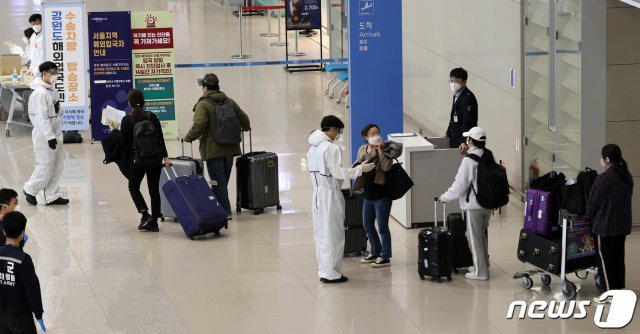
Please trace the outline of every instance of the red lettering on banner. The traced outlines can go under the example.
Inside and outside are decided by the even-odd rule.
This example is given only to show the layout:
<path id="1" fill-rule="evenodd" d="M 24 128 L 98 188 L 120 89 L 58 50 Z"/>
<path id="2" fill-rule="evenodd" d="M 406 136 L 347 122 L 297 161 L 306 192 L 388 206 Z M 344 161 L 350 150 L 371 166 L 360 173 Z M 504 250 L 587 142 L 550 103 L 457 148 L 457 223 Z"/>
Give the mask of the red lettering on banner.
<path id="1" fill-rule="evenodd" d="M 150 29 L 132 29 L 132 49 L 154 49 L 173 48 L 174 44 L 173 39 L 173 28 L 152 28 Z"/>

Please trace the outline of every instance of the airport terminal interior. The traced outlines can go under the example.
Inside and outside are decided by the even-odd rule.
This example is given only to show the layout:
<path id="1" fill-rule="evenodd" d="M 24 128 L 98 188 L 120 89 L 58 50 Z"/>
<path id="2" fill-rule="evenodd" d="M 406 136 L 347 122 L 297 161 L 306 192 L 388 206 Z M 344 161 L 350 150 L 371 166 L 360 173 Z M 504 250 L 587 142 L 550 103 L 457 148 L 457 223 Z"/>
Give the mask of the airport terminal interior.
<path id="1" fill-rule="evenodd" d="M 12 124 L 9 138 L 0 133 L 0 187 L 18 191 L 20 209 L 28 219 L 26 252 L 32 256 L 42 291 L 44 321 L 50 333 L 214 333 L 252 334 L 497 333 L 598 333 L 604 331 L 593 323 L 597 305 L 591 301 L 586 319 L 507 319 L 506 314 L 512 301 L 565 301 L 559 276 L 545 287 L 535 275 L 532 288 L 526 289 L 514 273 L 535 268 L 519 260 L 516 253 L 523 222 L 525 184 L 535 152 L 525 150 L 525 138 L 532 129 L 527 113 L 540 105 L 541 97 L 531 107 L 527 82 L 540 83 L 535 71 L 547 73 L 551 62 L 532 64 L 525 54 L 530 41 L 540 42 L 542 34 L 523 28 L 527 2 L 549 6 L 549 1 L 489 0 L 403 0 L 404 132 L 430 137 L 444 134 L 451 109 L 448 71 L 459 66 L 469 70 L 468 86 L 475 91 L 479 106 L 479 125 L 487 130 L 487 144 L 507 165 L 512 191 L 508 205 L 491 215 L 488 231 L 491 279 L 484 281 L 465 280 L 465 269 L 440 283 L 420 279 L 417 270 L 419 228 L 406 228 L 392 217 L 389 222 L 393 253 L 389 267 L 377 268 L 360 262 L 361 256 L 344 257 L 342 273 L 350 279 L 344 284 L 325 284 L 319 281 L 312 220 L 312 184 L 307 166 L 308 137 L 326 115 L 337 115 L 348 127 L 350 108 L 324 95 L 333 74 L 320 71 L 289 73 L 280 65 L 181 67 L 175 69 L 175 101 L 179 135 L 166 140 L 170 158 L 183 155 L 180 140 L 192 125 L 193 107 L 202 93 L 196 80 L 211 72 L 218 76 L 221 90 L 238 103 L 251 119 L 253 150 L 278 154 L 280 211 L 270 207 L 257 216 L 248 210 L 234 214 L 221 235 L 193 241 L 186 237 L 180 225 L 170 219 L 160 223 L 159 233 L 141 233 L 137 228 L 139 216 L 129 194 L 126 181 L 114 164 L 103 164 L 104 154 L 100 141 L 92 142 L 91 131 L 81 131 L 84 142 L 64 145 L 64 172 L 60 189 L 71 202 L 65 206 L 29 205 L 21 192 L 35 165 L 31 128 Z M 243 16 L 243 52 L 251 55 L 251 59 L 235 60 L 230 57 L 239 52 L 237 8 L 222 0 L 84 0 L 86 12 L 161 10 L 173 12 L 175 64 L 204 64 L 285 60 L 285 48 L 270 45 L 278 39 L 259 36 L 269 29 L 278 32 L 278 15 Z M 637 184 L 640 173 L 640 154 L 634 134 L 640 126 L 637 94 L 633 94 L 640 68 L 640 49 L 629 31 L 640 31 L 640 10 L 620 1 L 592 0 L 604 4 L 606 32 L 605 77 L 585 82 L 589 66 L 586 55 L 576 69 L 572 60 L 560 59 L 554 83 L 565 84 L 577 70 L 578 112 L 582 96 L 606 96 L 598 126 L 603 139 L 620 145 Z M 43 11 L 39 0 L 0 0 L 0 39 L 19 41 L 31 15 Z M 323 46 L 318 35 L 298 37 L 299 49 L 308 55 L 292 59 L 319 59 L 322 46 L 324 58 L 347 58 L 344 41 L 346 28 L 334 33 L 323 27 Z M 602 171 L 597 159 L 604 141 L 596 147 L 585 147 L 585 130 L 569 145 L 556 132 L 548 147 L 557 156 L 579 152 L 596 158 L 564 170 L 568 177 L 587 166 Z M 640 235 L 635 228 L 626 240 L 626 289 L 640 292 Z M 584 280 L 571 273 L 566 276 L 578 285 L 577 301 L 590 301 L 599 295 L 591 274 Z M 232 208 L 236 200 L 236 171 L 234 167 L 229 188 Z M 349 135 L 343 143 L 343 167 L 350 167 Z M 636 319 L 619 332 L 638 333 L 640 318 L 635 308 Z M 370 92 L 370 99 L 384 98 L 386 82 L 379 82 L 380 93 Z M 412 201 L 424 207 L 433 206 L 432 196 Z M 321 1 L 337 9 L 339 19 L 342 0 Z M 540 159 L 540 169 L 545 173 L 555 163 Z M 420 171 L 426 175 L 438 175 L 437 167 Z M 529 16 L 527 24 L 539 23 L 536 13 Z M 605 88 L 602 94 L 592 92 L 596 83 Z M 611 51 L 625 48 L 626 55 L 614 56 Z M 296 32 L 288 32 L 291 52 Z M 633 210 L 637 214 L 640 203 L 635 196 Z M 577 17 L 581 14 L 561 14 L 558 18 Z M 555 1 L 563 3 L 588 3 L 593 1 Z M 568 121 L 559 113 L 558 126 Z M 200 156 L 196 140 L 192 154 Z M 183 149 L 188 156 L 192 150 L 187 143 Z M 568 95 L 558 88 L 557 98 Z M 386 139 L 385 124 L 379 124 Z M 614 21 L 625 27 L 611 27 Z M 510 83 L 510 69 L 516 79 Z"/>

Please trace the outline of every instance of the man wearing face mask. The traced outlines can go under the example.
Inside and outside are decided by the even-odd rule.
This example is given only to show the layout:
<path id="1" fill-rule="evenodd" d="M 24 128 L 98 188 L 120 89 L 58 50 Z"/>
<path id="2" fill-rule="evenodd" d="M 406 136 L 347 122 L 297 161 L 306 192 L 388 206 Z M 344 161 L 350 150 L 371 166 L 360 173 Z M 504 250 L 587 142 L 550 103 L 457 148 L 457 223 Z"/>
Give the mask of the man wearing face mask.
<path id="1" fill-rule="evenodd" d="M 41 14 L 34 14 L 29 17 L 29 22 L 34 31 L 30 38 L 30 71 L 36 76 L 39 72 L 39 65 L 45 61 L 45 56 L 44 43 L 42 31 L 42 18 Z"/>
<path id="2" fill-rule="evenodd" d="M 342 275 L 342 262 L 344 253 L 345 237 L 344 229 L 345 211 L 345 201 L 341 189 L 344 180 L 356 178 L 364 173 L 368 173 L 375 168 L 375 164 L 371 163 L 361 164 L 354 168 L 342 168 L 342 152 L 339 146 L 334 143 L 340 139 L 344 126 L 343 122 L 336 116 L 330 115 L 323 118 L 321 122 L 321 128 L 314 131 L 308 136 L 308 142 L 311 147 L 307 156 L 309 172 L 314 189 L 312 203 L 312 217 L 316 250 L 316 259 L 319 267 L 318 274 L 322 283 L 340 283 L 347 282 L 348 278 Z"/>
<path id="3" fill-rule="evenodd" d="M 210 179 L 216 183 L 211 187 L 220 203 L 231 218 L 232 212 L 228 194 L 228 183 L 231 176 L 234 158 L 242 153 L 239 144 L 220 144 L 216 139 L 218 124 L 218 118 L 217 109 L 224 105 L 229 106 L 234 110 L 237 119 L 228 121 L 239 121 L 242 130 L 248 132 L 251 128 L 249 118 L 237 103 L 220 90 L 218 77 L 212 72 L 197 80 L 202 94 L 194 108 L 193 125 L 183 140 L 187 142 L 199 140 L 201 157 L 206 163 Z"/>
<path id="4" fill-rule="evenodd" d="M 4 216 L 12 212 L 16 211 L 20 211 L 20 206 L 18 203 L 18 195 L 16 191 L 12 189 L 2 188 L 4 189 L 0 189 L 0 247 L 6 243 L 6 237 L 3 232 L 3 220 Z M 25 234 L 22 241 L 20 243 L 20 249 L 22 249 L 29 237 Z"/>
<path id="5" fill-rule="evenodd" d="M 468 150 L 463 133 L 478 125 L 478 104 L 475 96 L 467 86 L 468 72 L 462 68 L 456 68 L 450 71 L 450 89 L 454 93 L 449 125 L 446 134 L 450 141 L 450 148 L 459 148 L 461 154 L 465 154 Z"/>
<path id="6" fill-rule="evenodd" d="M 59 188 L 64 166 L 64 154 L 62 149 L 63 139 L 61 126 L 62 114 L 60 110 L 59 96 L 53 87 L 58 78 L 58 68 L 53 62 L 47 61 L 38 66 L 42 77 L 37 77 L 30 85 L 33 91 L 29 101 L 29 116 L 33 124 L 32 139 L 36 166 L 31 178 L 25 184 L 23 190 L 28 203 L 34 205 L 38 203 L 37 196 L 47 205 L 65 205 L 69 203 L 68 199 L 62 198 L 59 192 Z"/>

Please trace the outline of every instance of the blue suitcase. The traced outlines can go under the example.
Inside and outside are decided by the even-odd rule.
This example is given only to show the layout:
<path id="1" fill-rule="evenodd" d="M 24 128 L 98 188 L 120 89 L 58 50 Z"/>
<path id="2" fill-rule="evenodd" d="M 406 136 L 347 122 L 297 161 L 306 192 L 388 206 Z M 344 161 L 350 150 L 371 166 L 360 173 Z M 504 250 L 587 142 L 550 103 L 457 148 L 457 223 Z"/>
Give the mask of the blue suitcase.
<path id="1" fill-rule="evenodd" d="M 228 228 L 227 212 L 219 203 L 203 175 L 177 176 L 175 169 L 171 167 L 175 178 L 172 179 L 166 167 L 164 170 L 169 180 L 162 186 L 162 190 L 182 227 L 187 237 L 192 239 L 197 236 L 204 235 L 211 233 L 219 234 L 222 228 Z"/>

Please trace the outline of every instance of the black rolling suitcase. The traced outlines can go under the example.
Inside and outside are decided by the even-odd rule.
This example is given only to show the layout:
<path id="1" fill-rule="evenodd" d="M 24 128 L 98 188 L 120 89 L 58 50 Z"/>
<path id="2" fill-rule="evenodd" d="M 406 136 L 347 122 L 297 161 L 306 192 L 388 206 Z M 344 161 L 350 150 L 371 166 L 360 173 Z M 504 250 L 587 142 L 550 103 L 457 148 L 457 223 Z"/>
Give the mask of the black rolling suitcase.
<path id="1" fill-rule="evenodd" d="M 466 222 L 461 213 L 452 213 L 447 216 L 446 225 L 447 229 L 451 235 L 452 243 L 452 267 L 454 272 L 457 273 L 459 268 L 463 268 L 473 266 L 473 261 L 471 252 L 468 244 L 468 240 L 466 236 L 467 227 L 466 226 Z"/>
<path id="2" fill-rule="evenodd" d="M 347 256 L 361 256 L 367 251 L 367 238 L 363 223 L 363 207 L 364 197 L 362 192 L 354 192 L 350 189 L 341 189 L 345 200 L 345 219 L 344 223 L 345 237 L 345 245 L 344 254 Z"/>
<path id="3" fill-rule="evenodd" d="M 450 282 L 452 279 L 452 239 L 451 235 L 444 226 L 446 218 L 446 204 L 443 203 L 443 226 L 438 228 L 437 219 L 437 197 L 434 200 L 434 227 L 421 230 L 418 236 L 418 252 L 419 256 L 418 265 L 418 274 L 421 279 L 425 280 L 427 276 L 440 283 L 442 277 L 446 277 Z"/>
<path id="4" fill-rule="evenodd" d="M 237 190 L 237 197 L 236 212 L 240 213 L 242 209 L 253 210 L 256 215 L 264 212 L 264 209 L 270 207 L 276 207 L 278 211 L 281 210 L 279 198 L 278 167 L 278 157 L 275 153 L 260 151 L 262 152 L 253 152 L 252 147 L 251 131 L 250 134 L 250 152 L 245 154 L 244 135 L 243 136 L 243 155 L 237 158 L 236 162 Z"/>

